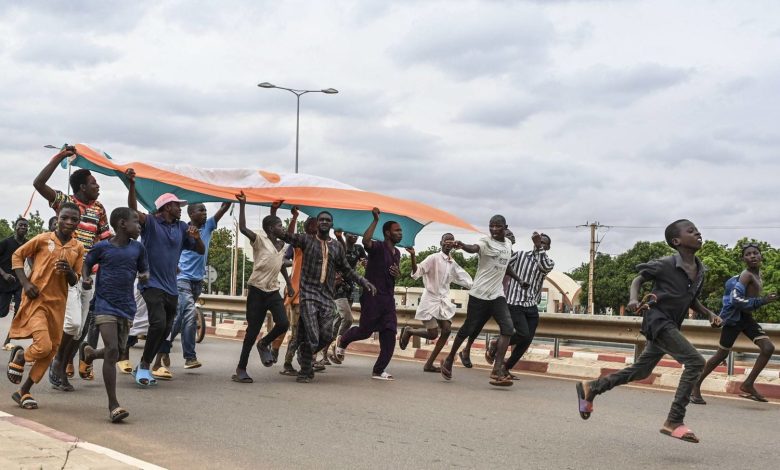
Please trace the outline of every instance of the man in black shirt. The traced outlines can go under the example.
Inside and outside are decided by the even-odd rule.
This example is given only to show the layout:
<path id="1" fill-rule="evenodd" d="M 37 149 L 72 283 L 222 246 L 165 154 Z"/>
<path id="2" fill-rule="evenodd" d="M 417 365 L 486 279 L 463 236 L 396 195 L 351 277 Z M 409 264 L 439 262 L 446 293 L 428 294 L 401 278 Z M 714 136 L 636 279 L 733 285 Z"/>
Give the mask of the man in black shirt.
<path id="1" fill-rule="evenodd" d="M 679 331 L 689 308 L 700 314 L 708 316 L 713 325 L 720 325 L 720 318 L 701 304 L 698 298 L 703 284 L 705 268 L 695 254 L 702 247 L 702 237 L 695 225 L 687 220 L 678 220 L 669 225 L 665 231 L 666 242 L 678 252 L 673 255 L 638 265 L 639 275 L 633 280 L 630 290 L 630 300 L 627 307 L 631 311 L 644 310 L 641 332 L 645 335 L 647 342 L 644 351 L 633 365 L 596 380 L 576 383 L 580 416 L 584 419 L 588 419 L 593 410 L 592 403 L 595 397 L 617 386 L 646 378 L 666 353 L 685 366 L 669 413 L 660 433 L 689 442 L 698 443 L 698 437 L 683 423 L 691 392 L 705 364 L 703 357 Z M 641 284 L 653 281 L 651 297 L 653 301 L 640 306 L 638 302 Z"/>
<path id="2" fill-rule="evenodd" d="M 14 252 L 27 241 L 26 237 L 29 227 L 27 219 L 20 217 L 14 222 L 14 235 L 4 240 L 0 241 L 0 318 L 4 318 L 9 312 L 11 301 L 14 305 L 14 313 L 18 310 L 21 298 L 21 286 L 15 274 L 11 268 L 11 259 Z M 4 342 L 3 349 L 7 349 L 10 345 L 8 335 Z"/>

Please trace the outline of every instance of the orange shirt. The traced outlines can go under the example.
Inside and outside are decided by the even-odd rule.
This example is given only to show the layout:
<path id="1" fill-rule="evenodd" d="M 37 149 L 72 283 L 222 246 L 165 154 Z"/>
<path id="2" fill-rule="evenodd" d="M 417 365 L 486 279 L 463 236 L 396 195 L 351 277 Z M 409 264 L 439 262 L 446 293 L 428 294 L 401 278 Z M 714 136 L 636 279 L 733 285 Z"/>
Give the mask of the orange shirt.
<path id="1" fill-rule="evenodd" d="M 54 232 L 47 232 L 33 238 L 15 251 L 12 260 L 12 269 L 23 268 L 26 258 L 35 258 L 29 279 L 38 289 L 39 293 L 37 298 L 31 299 L 23 292 L 20 308 L 11 325 L 10 337 L 16 339 L 30 338 L 34 331 L 48 330 L 50 332 L 62 332 L 65 309 L 69 287 L 65 275 L 55 271 L 55 263 L 60 259 L 65 259 L 80 278 L 85 250 L 84 245 L 74 237 L 63 245 Z"/>
<path id="2" fill-rule="evenodd" d="M 303 251 L 295 247 L 293 257 L 293 264 L 292 269 L 291 284 L 295 292 L 294 297 L 285 296 L 285 305 L 298 305 L 300 302 L 300 283 L 303 258 Z"/>

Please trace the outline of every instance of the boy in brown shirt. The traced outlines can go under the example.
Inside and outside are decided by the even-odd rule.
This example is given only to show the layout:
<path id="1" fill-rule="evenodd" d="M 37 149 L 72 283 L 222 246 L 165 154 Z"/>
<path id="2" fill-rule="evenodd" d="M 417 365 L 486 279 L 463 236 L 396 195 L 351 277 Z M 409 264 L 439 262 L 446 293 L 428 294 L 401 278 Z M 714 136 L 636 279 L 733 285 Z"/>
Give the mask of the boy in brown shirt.
<path id="1" fill-rule="evenodd" d="M 15 251 L 12 261 L 12 267 L 23 289 L 23 296 L 19 311 L 11 324 L 10 337 L 14 339 L 33 339 L 32 345 L 26 350 L 18 345 L 12 350 L 7 372 L 8 379 L 15 384 L 21 384 L 25 362 L 34 362 L 27 379 L 12 397 L 19 406 L 25 409 L 34 409 L 39 406 L 30 394 L 31 387 L 42 379 L 57 351 L 62 335 L 65 308 L 69 287 L 78 283 L 85 250 L 83 245 L 72 236 L 80 221 L 80 209 L 73 203 L 63 203 L 59 210 L 56 231 L 38 235 Z M 34 258 L 33 269 L 29 280 L 24 271 L 24 260 L 30 257 Z"/>

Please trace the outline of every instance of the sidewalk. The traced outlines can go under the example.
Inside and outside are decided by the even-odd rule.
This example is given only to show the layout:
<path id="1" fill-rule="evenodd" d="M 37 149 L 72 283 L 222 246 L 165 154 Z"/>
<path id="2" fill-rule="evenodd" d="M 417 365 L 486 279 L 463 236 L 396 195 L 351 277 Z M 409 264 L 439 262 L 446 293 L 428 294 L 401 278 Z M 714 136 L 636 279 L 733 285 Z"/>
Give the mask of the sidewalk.
<path id="1" fill-rule="evenodd" d="M 0 469 L 70 469 L 74 470 L 91 469 L 163 469 L 158 466 L 133 458 L 107 448 L 92 444 L 32 421 L 0 411 Z"/>

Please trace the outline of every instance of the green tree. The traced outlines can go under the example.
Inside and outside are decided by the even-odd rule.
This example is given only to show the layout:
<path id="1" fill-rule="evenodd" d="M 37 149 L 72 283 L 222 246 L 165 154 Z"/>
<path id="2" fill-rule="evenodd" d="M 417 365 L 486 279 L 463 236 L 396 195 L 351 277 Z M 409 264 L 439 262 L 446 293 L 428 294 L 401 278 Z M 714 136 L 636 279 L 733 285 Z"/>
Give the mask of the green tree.
<path id="1" fill-rule="evenodd" d="M 42 233 L 48 229 L 48 220 L 43 220 L 38 210 L 34 212 L 29 214 L 27 218 L 29 223 L 29 228 L 27 236 L 28 240 L 29 239 Z"/>
<path id="2" fill-rule="evenodd" d="M 13 235 L 13 229 L 10 224 L 8 220 L 4 219 L 0 219 L 0 240 L 5 239 Z"/>
<path id="3" fill-rule="evenodd" d="M 226 294 L 230 292 L 230 286 L 232 270 L 232 254 L 234 239 L 234 234 L 232 230 L 226 227 L 217 229 L 213 232 L 209 247 L 209 252 L 207 261 L 207 265 L 212 266 L 218 273 L 217 279 L 212 285 L 212 292 L 222 292 Z M 238 252 L 238 263 L 237 284 L 236 295 L 243 295 L 242 288 L 242 268 L 244 276 L 243 279 L 248 280 L 252 270 L 252 262 L 245 255 L 243 248 L 239 247 Z"/>

